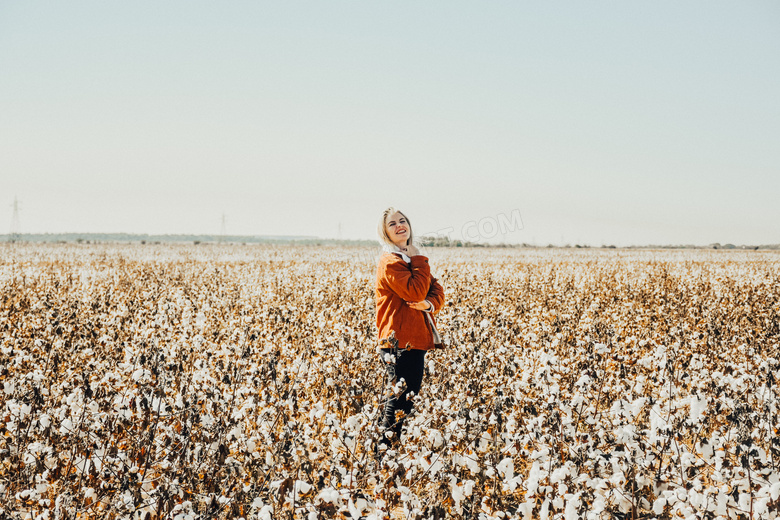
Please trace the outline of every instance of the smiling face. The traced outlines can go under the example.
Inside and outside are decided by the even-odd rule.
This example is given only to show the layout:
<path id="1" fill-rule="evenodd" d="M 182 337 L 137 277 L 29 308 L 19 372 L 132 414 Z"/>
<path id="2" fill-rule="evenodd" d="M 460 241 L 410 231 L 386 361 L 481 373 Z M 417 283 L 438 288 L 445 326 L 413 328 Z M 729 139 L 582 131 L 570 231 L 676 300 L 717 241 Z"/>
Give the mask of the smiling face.
<path id="1" fill-rule="evenodd" d="M 385 223 L 386 234 L 395 245 L 402 249 L 406 247 L 408 241 L 411 236 L 411 228 L 405 216 L 400 212 L 396 212 L 387 216 Z"/>

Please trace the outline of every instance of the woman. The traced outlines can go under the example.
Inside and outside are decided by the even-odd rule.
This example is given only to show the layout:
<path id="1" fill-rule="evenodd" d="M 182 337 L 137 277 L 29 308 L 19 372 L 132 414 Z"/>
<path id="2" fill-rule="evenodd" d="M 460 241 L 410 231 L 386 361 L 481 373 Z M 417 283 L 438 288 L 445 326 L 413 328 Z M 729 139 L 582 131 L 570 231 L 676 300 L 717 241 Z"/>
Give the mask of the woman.
<path id="1" fill-rule="evenodd" d="M 404 417 L 412 411 L 411 395 L 419 392 L 423 376 L 425 352 L 434 348 L 441 348 L 441 341 L 436 328 L 434 316 L 441 308 L 444 302 L 444 293 L 442 287 L 431 275 L 427 257 L 423 256 L 413 244 L 412 228 L 408 218 L 401 212 L 392 207 L 384 210 L 378 229 L 385 250 L 379 261 L 375 288 L 376 300 L 376 316 L 382 362 L 385 366 L 390 384 L 394 387 L 400 380 L 405 380 L 405 388 L 397 396 L 391 387 L 386 401 L 382 426 L 383 436 L 380 441 L 380 446 L 399 441 Z M 399 350 L 393 350 L 393 335 Z"/>

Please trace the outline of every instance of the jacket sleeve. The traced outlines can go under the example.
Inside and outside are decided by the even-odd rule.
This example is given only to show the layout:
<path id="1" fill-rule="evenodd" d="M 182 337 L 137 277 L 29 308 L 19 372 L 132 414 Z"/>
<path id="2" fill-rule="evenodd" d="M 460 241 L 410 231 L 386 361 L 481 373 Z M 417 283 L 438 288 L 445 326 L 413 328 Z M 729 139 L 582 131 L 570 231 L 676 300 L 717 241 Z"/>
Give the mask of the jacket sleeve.
<path id="1" fill-rule="evenodd" d="M 425 299 L 429 301 L 433 306 L 433 314 L 438 313 L 444 305 L 444 291 L 442 287 L 438 282 L 436 278 L 431 277 L 431 284 Z"/>
<path id="2" fill-rule="evenodd" d="M 431 283 L 430 268 L 426 257 L 419 255 L 411 257 L 411 261 L 409 265 L 402 261 L 392 261 L 387 263 L 385 269 L 385 279 L 390 289 L 405 301 L 414 302 L 425 300 Z"/>

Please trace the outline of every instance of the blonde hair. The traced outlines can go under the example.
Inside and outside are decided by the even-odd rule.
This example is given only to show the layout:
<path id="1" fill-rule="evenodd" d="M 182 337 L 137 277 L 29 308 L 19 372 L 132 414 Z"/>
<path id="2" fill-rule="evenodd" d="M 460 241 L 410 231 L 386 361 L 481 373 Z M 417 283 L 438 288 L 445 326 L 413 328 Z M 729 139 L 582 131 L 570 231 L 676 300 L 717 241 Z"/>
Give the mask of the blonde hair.
<path id="1" fill-rule="evenodd" d="M 382 242 L 388 245 L 395 246 L 394 242 L 390 238 L 387 232 L 386 222 L 388 217 L 396 213 L 400 213 L 405 220 L 409 228 L 408 244 L 413 242 L 413 235 L 411 222 L 405 214 L 399 210 L 398 210 L 393 207 L 388 207 L 383 213 L 378 226 L 378 234 Z"/>

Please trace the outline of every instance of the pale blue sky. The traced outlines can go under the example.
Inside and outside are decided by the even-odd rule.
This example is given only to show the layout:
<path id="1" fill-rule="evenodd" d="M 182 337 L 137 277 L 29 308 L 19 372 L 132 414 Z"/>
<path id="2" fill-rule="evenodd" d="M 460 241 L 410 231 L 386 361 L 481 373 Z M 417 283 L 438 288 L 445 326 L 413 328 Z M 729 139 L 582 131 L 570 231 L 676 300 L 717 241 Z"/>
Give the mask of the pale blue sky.
<path id="1" fill-rule="evenodd" d="M 405 210 L 418 233 L 449 229 L 454 239 L 467 227 L 472 238 L 514 242 L 614 244 L 683 243 L 780 243 L 780 5 L 776 2 L 517 2 L 301 1 L 265 2 L 45 2 L 0 0 L 0 202 L 9 228 L 13 198 L 20 198 L 22 232 L 218 233 L 224 212 L 230 234 L 291 234 L 336 237 L 340 225 L 343 238 L 374 238 L 377 217 L 390 204 Z M 524 227 L 505 225 L 506 234 L 479 238 L 474 221 L 489 235 L 491 222 L 520 213 Z"/>

